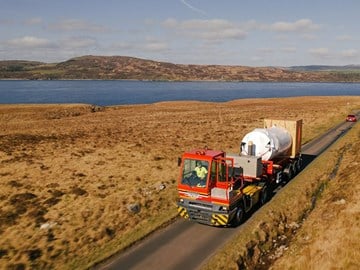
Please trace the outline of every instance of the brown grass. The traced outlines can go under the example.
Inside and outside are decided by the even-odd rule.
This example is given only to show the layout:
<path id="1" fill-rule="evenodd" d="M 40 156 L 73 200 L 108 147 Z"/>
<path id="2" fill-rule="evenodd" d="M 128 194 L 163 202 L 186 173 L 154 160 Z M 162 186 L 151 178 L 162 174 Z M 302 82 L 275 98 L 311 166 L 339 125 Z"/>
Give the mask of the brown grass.
<path id="1" fill-rule="evenodd" d="M 0 268 L 11 268 L 22 267 L 62 269 L 85 268 L 139 239 L 176 216 L 176 198 L 177 158 L 185 150 L 206 145 L 211 148 L 237 152 L 240 141 L 246 132 L 262 125 L 263 118 L 294 119 L 302 118 L 304 125 L 303 141 L 308 141 L 344 118 L 351 110 L 360 108 L 360 97 L 310 97 L 298 98 L 240 100 L 224 103 L 186 102 L 169 102 L 146 105 L 108 107 L 98 110 L 88 105 L 0 105 Z M 138 213 L 129 212 L 129 207 L 134 205 L 138 207 Z"/>

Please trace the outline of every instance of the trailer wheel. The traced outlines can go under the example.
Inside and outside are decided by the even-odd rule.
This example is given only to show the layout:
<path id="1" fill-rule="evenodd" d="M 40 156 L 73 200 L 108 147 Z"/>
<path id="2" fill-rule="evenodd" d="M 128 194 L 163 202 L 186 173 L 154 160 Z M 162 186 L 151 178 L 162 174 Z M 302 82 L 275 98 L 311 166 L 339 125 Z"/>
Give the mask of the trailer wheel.
<path id="1" fill-rule="evenodd" d="M 240 204 L 237 208 L 235 215 L 232 221 L 232 225 L 236 227 L 237 226 L 238 226 L 244 221 L 245 215 L 244 208 L 242 204 Z"/>
<path id="2" fill-rule="evenodd" d="M 303 159 L 299 158 L 296 163 L 296 168 L 298 174 L 302 169 L 302 160 Z"/>
<path id="3" fill-rule="evenodd" d="M 297 161 L 295 161 L 292 165 L 293 176 L 295 177 L 298 173 L 299 172 L 298 169 Z"/>
<path id="4" fill-rule="evenodd" d="M 283 171 L 286 176 L 287 180 L 286 178 L 286 182 L 290 181 L 293 177 L 293 169 L 291 165 L 287 166 L 284 170 L 285 171 Z"/>

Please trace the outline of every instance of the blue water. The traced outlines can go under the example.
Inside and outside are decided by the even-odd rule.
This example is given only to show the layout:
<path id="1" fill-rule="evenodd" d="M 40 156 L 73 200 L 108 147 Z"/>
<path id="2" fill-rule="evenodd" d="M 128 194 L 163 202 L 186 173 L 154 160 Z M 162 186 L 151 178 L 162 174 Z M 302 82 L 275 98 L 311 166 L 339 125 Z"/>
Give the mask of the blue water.
<path id="1" fill-rule="evenodd" d="M 101 105 L 101 106 L 131 104 L 147 104 L 162 101 L 194 100 L 203 101 L 222 102 L 236 99 L 253 98 L 285 97 L 306 96 L 360 96 L 360 83 L 266 83 L 244 82 L 177 82 L 123 81 L 20 81 L 6 81 L 0 81 L 0 104 L 37 103 L 83 103 Z"/>

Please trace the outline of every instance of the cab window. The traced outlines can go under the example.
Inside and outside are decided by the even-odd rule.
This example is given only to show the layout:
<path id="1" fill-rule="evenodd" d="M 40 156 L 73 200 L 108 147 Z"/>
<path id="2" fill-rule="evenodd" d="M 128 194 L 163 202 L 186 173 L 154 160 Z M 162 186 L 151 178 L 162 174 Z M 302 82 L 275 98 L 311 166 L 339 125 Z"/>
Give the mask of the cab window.
<path id="1" fill-rule="evenodd" d="M 184 162 L 181 183 L 192 187 L 194 186 L 201 187 L 205 187 L 206 185 L 208 173 L 208 161 L 192 159 L 185 159 Z"/>

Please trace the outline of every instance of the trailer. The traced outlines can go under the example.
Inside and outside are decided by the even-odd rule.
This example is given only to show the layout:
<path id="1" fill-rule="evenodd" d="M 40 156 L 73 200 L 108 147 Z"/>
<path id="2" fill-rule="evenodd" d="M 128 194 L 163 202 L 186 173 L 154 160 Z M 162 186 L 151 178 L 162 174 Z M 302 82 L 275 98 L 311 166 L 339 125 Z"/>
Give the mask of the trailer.
<path id="1" fill-rule="evenodd" d="M 258 128 L 245 135 L 240 144 L 239 153 L 227 153 L 223 151 L 208 149 L 197 149 L 185 152 L 179 160 L 180 172 L 178 182 L 178 212 L 181 217 L 201 223 L 216 226 L 236 226 L 242 223 L 246 215 L 256 206 L 265 204 L 271 197 L 274 189 L 278 186 L 289 181 L 302 169 L 301 150 L 302 120 L 291 121 L 287 120 L 278 120 L 264 119 L 264 128 Z"/>

